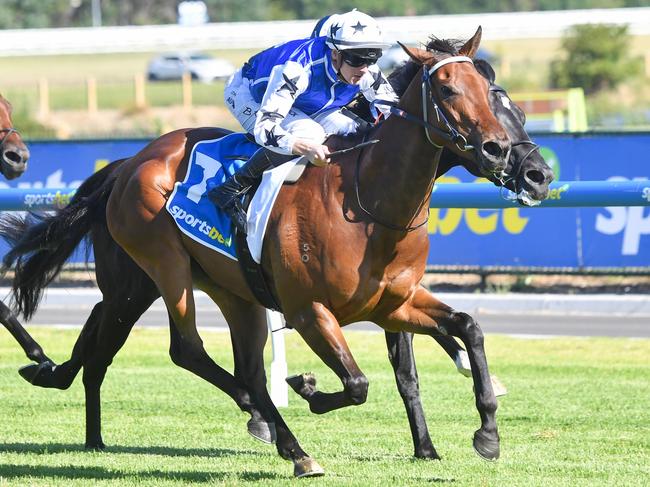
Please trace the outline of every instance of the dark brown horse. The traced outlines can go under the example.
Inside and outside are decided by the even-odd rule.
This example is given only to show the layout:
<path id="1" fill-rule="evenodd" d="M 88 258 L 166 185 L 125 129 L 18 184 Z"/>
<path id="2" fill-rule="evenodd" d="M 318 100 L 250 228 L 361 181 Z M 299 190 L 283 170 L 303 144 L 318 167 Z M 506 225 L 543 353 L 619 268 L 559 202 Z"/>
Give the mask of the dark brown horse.
<path id="1" fill-rule="evenodd" d="M 419 284 L 425 269 L 428 240 L 426 229 L 419 224 L 426 219 L 431 188 L 442 147 L 464 149 L 465 140 L 474 147 L 480 167 L 484 173 L 501 173 L 506 167 L 511 143 L 487 104 L 488 84 L 470 62 L 441 53 L 410 49 L 409 54 L 422 65 L 423 79 L 413 81 L 400 100 L 400 108 L 422 120 L 431 120 L 434 126 L 415 131 L 411 122 L 395 115 L 371 133 L 381 142 L 356 157 L 356 163 L 345 163 L 345 156 L 323 168 L 310 168 L 296 186 L 283 188 L 272 212 L 265 240 L 263 266 L 287 322 L 341 379 L 344 390 L 332 394 L 318 391 L 311 376 L 291 383 L 317 414 L 365 402 L 369 384 L 349 350 L 339 327 L 360 320 L 371 320 L 386 330 L 458 336 L 468 348 L 481 424 L 474 437 L 474 448 L 487 459 L 499 457 L 499 441 L 495 419 L 496 401 L 490 383 L 481 330 L 471 318 L 438 301 Z M 154 281 L 163 298 L 175 327 L 176 363 L 217 385 L 229 389 L 219 369 L 206 353 L 196 327 L 193 294 L 193 271 L 200 286 L 220 307 L 231 328 L 232 341 L 240 361 L 236 364 L 265 421 L 276 423 L 278 453 L 293 462 L 297 476 L 319 473 L 323 471 L 302 449 L 268 397 L 260 356 L 268 334 L 255 301 L 236 263 L 211 252 L 180 233 L 164 208 L 168 196 L 187 171 L 187 136 L 181 130 L 162 137 L 123 164 L 115 178 L 106 209 L 108 228 L 114 239 Z M 479 32 L 459 50 L 459 55 L 473 57 L 481 40 Z M 333 151 L 350 145 L 348 140 L 333 137 L 327 144 Z"/>
<path id="2" fill-rule="evenodd" d="M 137 299 L 131 299 L 135 296 L 126 292 L 122 293 L 119 291 L 124 291 L 123 287 L 124 279 L 125 274 L 129 274 L 126 270 L 126 264 L 115 265 L 103 265 L 102 261 L 110 261 L 109 256 L 122 257 L 126 257 L 118 251 L 109 252 L 105 250 L 107 248 L 101 241 L 100 235 L 105 235 L 105 229 L 103 233 L 100 229 L 94 228 L 92 233 L 95 244 L 95 253 L 97 261 L 98 281 L 104 292 L 104 301 L 98 305 L 89 319 L 80 338 L 80 344 L 85 337 L 96 335 L 96 333 L 90 333 L 86 330 L 93 328 L 92 324 L 97 322 L 106 323 L 106 320 L 102 318 L 100 322 L 99 316 L 103 316 L 107 315 L 111 318 L 108 321 L 109 325 L 112 330 L 110 340 L 113 341 L 117 338 L 117 346 L 111 344 L 107 348 L 105 342 L 100 345 L 103 350 L 112 350 L 117 351 L 140 313 L 149 306 L 150 302 L 150 294 L 157 294 L 155 290 L 147 291 L 151 286 L 143 286 L 141 285 L 133 286 Z M 499 99 L 494 96 L 493 84 L 492 86 L 491 101 L 496 108 L 495 112 L 500 114 L 499 120 L 503 123 L 516 128 L 519 123 L 518 130 L 510 130 L 511 137 L 519 142 L 517 145 L 524 145 L 524 141 L 528 147 L 525 152 L 518 154 L 520 158 L 519 163 L 524 163 L 523 165 L 517 164 L 508 167 L 517 175 L 516 179 L 509 182 L 508 186 L 516 190 L 525 189 L 535 197 L 543 199 L 547 190 L 548 184 L 551 178 L 549 169 L 543 162 L 539 155 L 530 151 L 530 142 L 522 127 L 523 121 L 521 111 L 508 111 L 504 113 L 503 105 L 499 103 Z M 408 366 L 407 362 L 408 354 L 403 353 L 404 346 L 410 351 L 410 339 L 404 337 L 395 342 L 389 340 L 389 344 L 392 343 L 397 347 L 390 347 L 391 353 L 391 361 L 395 368 L 399 386 L 401 384 L 400 391 L 403 392 L 404 384 L 408 385 L 409 381 L 414 382 L 417 391 L 417 378 L 413 376 L 414 370 L 413 366 Z M 80 356 L 86 361 L 84 364 L 84 384 L 88 390 L 89 384 L 85 372 L 91 369 L 93 364 L 102 363 L 101 359 L 97 361 L 93 360 L 94 352 L 89 353 L 83 352 L 83 347 L 78 344 L 73 355 L 73 361 Z M 62 381 L 50 386 L 59 387 L 63 384 L 69 385 L 82 364 L 82 360 L 77 360 L 74 368 L 74 372 L 70 374 L 64 372 L 69 364 L 64 364 L 55 370 L 58 375 L 58 379 Z M 416 454 L 419 456 L 435 456 L 435 451 L 432 446 L 427 450 L 426 445 L 418 447 L 418 443 L 416 440 Z M 407 403 L 407 396 L 411 398 L 410 400 L 415 406 L 406 408 L 412 414 L 416 405 L 421 410 L 417 396 L 412 397 L 412 393 L 402 394 Z M 126 334 L 123 339 L 115 336 L 118 335 L 122 336 L 122 332 L 118 333 L 112 325 L 117 321 L 120 323 L 119 330 L 126 330 Z M 135 315 L 129 312 L 129 308 L 133 308 L 135 302 L 140 302 L 140 311 Z M 101 271 L 111 271 L 113 275 L 119 274 L 122 277 L 117 277 L 113 280 L 102 277 L 106 273 Z M 79 190 L 78 196 L 85 198 L 84 194 L 84 190 L 88 190 L 89 184 L 94 177 Z M 451 159 L 447 157 L 444 162 L 447 166 L 439 167 L 442 173 L 446 170 Z M 93 445 L 97 446 L 101 445 L 101 436 L 99 436 L 99 441 L 91 442 L 89 446 Z M 426 424 L 422 423 L 426 436 L 426 440 L 430 443 L 426 429 Z M 122 299 L 114 299 L 110 297 L 121 293 Z M 425 435 L 419 434 L 414 440 L 418 439 L 422 440 Z M 392 334 L 389 336 L 402 337 L 403 334 L 396 335 Z M 446 339 L 453 344 L 456 344 L 451 338 Z M 107 364 L 103 363 L 103 368 L 105 372 Z M 107 290 L 102 287 L 103 283 L 107 285 Z M 96 430 L 91 426 L 89 426 L 90 431 Z M 108 364 L 112 358 L 112 354 L 108 359 Z M 99 387 L 97 387 L 97 399 L 99 392 Z M 400 350 L 399 354 L 394 353 L 396 350 Z M 491 75 L 493 80 L 493 73 L 490 68 Z M 516 156 L 510 159 L 516 161 Z M 148 281 L 145 275 L 143 281 Z M 87 445 L 89 442 L 89 438 L 87 434 Z M 99 333 L 104 336 L 104 332 L 100 331 Z M 90 413 L 89 417 L 96 417 Z M 441 341 L 445 341 L 445 338 L 440 338 Z M 208 137 L 214 137 L 214 135 L 208 135 Z M 454 350 L 458 350 L 457 344 Z M 90 401 L 91 405 L 96 401 Z M 405 366 L 399 365 L 403 362 Z M 143 302 L 147 303 L 142 307 Z M 103 379 L 103 372 L 100 374 Z M 427 451 L 434 452 L 428 454 Z M 421 440 L 420 443 L 426 443 Z M 473 172 L 477 172 L 474 168 Z M 423 415 L 419 415 L 423 419 Z"/>

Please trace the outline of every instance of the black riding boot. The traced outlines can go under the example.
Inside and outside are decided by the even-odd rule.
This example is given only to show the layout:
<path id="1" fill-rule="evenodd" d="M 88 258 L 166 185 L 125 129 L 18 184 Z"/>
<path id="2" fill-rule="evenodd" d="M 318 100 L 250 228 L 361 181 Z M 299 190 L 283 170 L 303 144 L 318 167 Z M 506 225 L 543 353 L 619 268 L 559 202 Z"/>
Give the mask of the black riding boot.
<path id="1" fill-rule="evenodd" d="M 255 152 L 251 157 L 234 175 L 230 177 L 222 184 L 210 190 L 208 197 L 217 207 L 222 209 L 230 218 L 237 228 L 239 232 L 245 234 L 247 233 L 246 222 L 246 213 L 242 206 L 240 196 L 244 195 L 253 185 L 266 169 L 296 157 L 293 155 L 288 155 L 278 154 L 263 148 Z"/>

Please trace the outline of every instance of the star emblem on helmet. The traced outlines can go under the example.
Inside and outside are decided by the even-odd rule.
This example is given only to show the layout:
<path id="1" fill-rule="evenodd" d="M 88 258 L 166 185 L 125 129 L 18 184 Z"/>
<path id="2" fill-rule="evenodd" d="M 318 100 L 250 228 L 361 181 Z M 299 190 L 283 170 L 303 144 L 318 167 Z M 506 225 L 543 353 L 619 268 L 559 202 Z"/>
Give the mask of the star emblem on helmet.
<path id="1" fill-rule="evenodd" d="M 299 75 L 294 78 L 289 78 L 283 73 L 284 84 L 277 90 L 280 91 L 287 90 L 292 97 L 295 97 L 296 93 L 298 89 L 297 84 L 298 79 L 299 81 Z"/>
<path id="2" fill-rule="evenodd" d="M 274 132 L 276 127 L 275 125 L 271 130 L 265 130 L 266 140 L 265 145 L 268 146 L 279 147 L 279 145 L 278 140 L 285 136 L 282 134 L 278 134 L 277 136 Z"/>
<path id="3" fill-rule="evenodd" d="M 363 30 L 368 26 L 360 24 L 360 21 L 358 21 L 357 24 L 352 26 L 352 27 L 354 30 L 353 35 L 359 32 L 363 32 Z"/>
<path id="4" fill-rule="evenodd" d="M 335 37 L 337 32 L 341 29 L 341 26 L 338 24 L 332 24 L 330 28 L 330 37 L 334 38 Z"/>

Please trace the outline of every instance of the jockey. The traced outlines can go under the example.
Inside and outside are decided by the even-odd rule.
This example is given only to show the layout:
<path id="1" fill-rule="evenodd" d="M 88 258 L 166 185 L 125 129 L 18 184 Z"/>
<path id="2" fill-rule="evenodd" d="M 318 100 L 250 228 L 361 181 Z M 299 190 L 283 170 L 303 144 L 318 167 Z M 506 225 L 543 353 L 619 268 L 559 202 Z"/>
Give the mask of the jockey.
<path id="1" fill-rule="evenodd" d="M 208 193 L 210 200 L 230 216 L 240 232 L 246 233 L 246 216 L 238 196 L 244 195 L 267 168 L 278 165 L 299 156 L 306 156 L 314 165 L 327 165 L 329 150 L 323 143 L 329 134 L 345 135 L 356 131 L 359 123 L 340 112 L 341 108 L 353 100 L 360 91 L 369 102 L 376 100 L 397 101 L 396 95 L 375 63 L 389 44 L 384 42 L 377 22 L 367 14 L 354 10 L 343 14 L 330 16 L 323 21 L 327 35 L 296 40 L 274 46 L 252 57 L 229 81 L 225 89 L 225 100 L 230 110 L 247 132 L 253 134 L 257 143 L 263 146 L 234 175 Z M 378 109 L 388 116 L 388 110 L 381 104 Z"/>

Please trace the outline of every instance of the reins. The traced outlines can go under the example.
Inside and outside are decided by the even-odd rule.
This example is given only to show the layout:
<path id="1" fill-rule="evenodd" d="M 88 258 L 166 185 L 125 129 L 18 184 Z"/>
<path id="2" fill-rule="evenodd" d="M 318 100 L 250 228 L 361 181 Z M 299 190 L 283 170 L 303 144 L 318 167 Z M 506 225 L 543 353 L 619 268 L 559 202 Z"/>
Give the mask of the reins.
<path id="1" fill-rule="evenodd" d="M 363 152 L 363 147 L 359 152 L 356 161 L 355 169 L 354 186 L 357 204 L 364 214 L 370 218 L 373 222 L 391 230 L 410 232 L 420 228 L 428 222 L 428 211 L 427 213 L 427 217 L 420 223 L 414 226 L 408 225 L 405 227 L 400 226 L 384 221 L 373 214 L 372 212 L 365 208 L 361 201 L 360 194 L 360 170 L 361 156 Z M 421 202 L 413 216 L 409 221 L 413 221 L 420 212 L 425 201 L 428 201 L 428 198 Z M 433 179 L 427 192 L 430 195 L 433 185 Z"/>
<path id="2" fill-rule="evenodd" d="M 456 145 L 459 150 L 464 151 L 472 150 L 475 148 L 468 144 L 466 138 L 452 126 L 433 98 L 431 87 L 431 75 L 444 65 L 454 62 L 469 62 L 473 64 L 471 58 L 464 56 L 451 56 L 440 61 L 428 69 L 423 65 L 422 87 L 422 98 L 423 120 L 398 107 L 396 103 L 380 100 L 374 100 L 373 105 L 382 105 L 390 107 L 390 113 L 406 120 L 422 126 L 428 141 L 437 149 L 442 149 L 445 147 L 434 142 L 431 136 L 432 132 L 441 138 Z M 357 203 L 360 210 L 374 222 L 388 229 L 397 231 L 410 232 L 420 228 L 428 223 L 428 210 L 427 216 L 422 222 L 415 225 L 400 226 L 384 221 L 365 208 L 361 201 L 360 194 L 360 168 L 362 149 L 357 158 L 355 169 L 354 187 Z M 437 122 L 444 125 L 444 130 L 428 121 L 428 108 L 427 99 L 431 102 L 436 114 Z M 433 178 L 427 191 L 429 197 L 422 201 L 409 222 L 413 221 L 420 212 L 424 204 L 428 203 L 433 186 Z M 364 142 L 358 146 L 365 146 L 365 135 Z"/>

